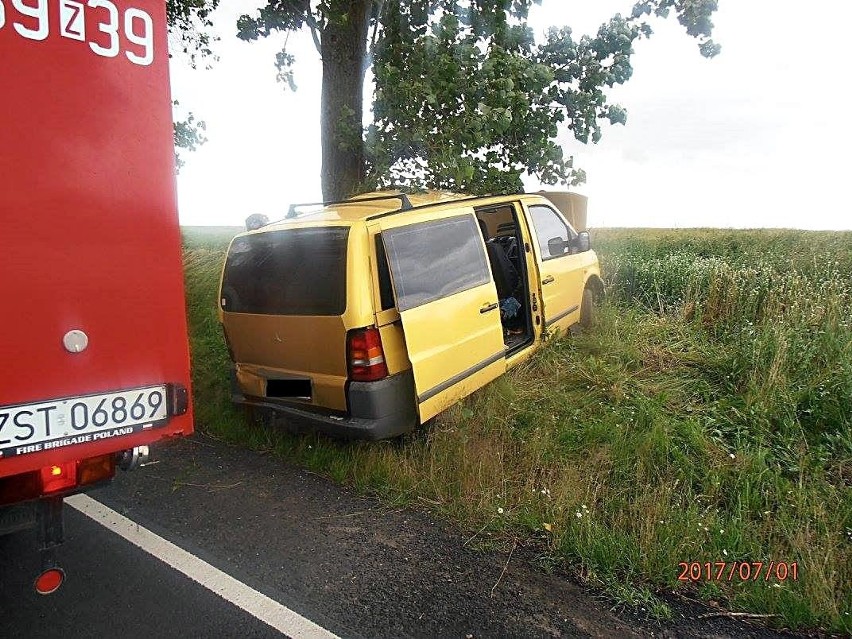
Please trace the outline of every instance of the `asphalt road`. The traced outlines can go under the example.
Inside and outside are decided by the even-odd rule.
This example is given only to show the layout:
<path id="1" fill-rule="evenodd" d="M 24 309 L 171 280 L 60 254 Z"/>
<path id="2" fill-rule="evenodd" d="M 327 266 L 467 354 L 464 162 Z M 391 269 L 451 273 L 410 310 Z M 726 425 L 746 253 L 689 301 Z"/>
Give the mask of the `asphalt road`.
<path id="1" fill-rule="evenodd" d="M 34 534 L 21 534 L 0 538 L 0 636 L 9 639 L 16 637 L 29 639 L 55 637 L 65 639 L 78 636 L 97 637 L 280 637 L 278 633 L 263 623 L 92 520 L 70 508 L 66 508 L 66 544 L 61 552 L 61 560 L 67 576 L 65 583 L 54 595 L 40 596 L 31 587 L 39 568 L 38 557 L 34 550 Z"/>
<path id="2" fill-rule="evenodd" d="M 198 438 L 158 450 L 158 463 L 132 473 L 121 473 L 110 486 L 90 493 L 91 497 L 257 591 L 341 637 L 633 637 L 768 637 L 776 634 L 729 619 L 701 620 L 702 611 L 678 610 L 675 620 L 664 625 L 611 612 L 610 604 L 559 574 L 546 574 L 534 567 L 535 549 L 518 546 L 500 551 L 475 550 L 469 536 L 418 511 L 390 508 L 277 459 Z M 0 538 L 0 637 L 189 637 L 280 637 L 281 633 L 66 505 L 66 542 L 58 554 L 68 578 L 58 593 L 45 597 L 34 594 L 31 583 L 39 567 L 32 534 Z"/>

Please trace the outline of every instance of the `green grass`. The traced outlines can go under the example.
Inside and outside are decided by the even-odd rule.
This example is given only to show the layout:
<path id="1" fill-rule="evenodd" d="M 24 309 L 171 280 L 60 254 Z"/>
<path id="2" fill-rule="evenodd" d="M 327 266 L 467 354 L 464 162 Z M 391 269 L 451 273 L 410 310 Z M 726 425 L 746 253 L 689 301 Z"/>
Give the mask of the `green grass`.
<path id="1" fill-rule="evenodd" d="M 395 503 L 425 507 L 483 538 L 531 541 L 540 545 L 542 565 L 561 563 L 586 581 L 603 587 L 621 602 L 667 616 L 667 606 L 653 594 L 670 590 L 719 602 L 732 610 L 773 615 L 770 624 L 852 633 L 852 233 L 807 233 L 787 231 L 603 230 L 593 234 L 610 294 L 595 328 L 579 336 L 554 340 L 528 362 L 440 416 L 432 428 L 393 442 L 340 444 L 320 437 L 299 437 L 250 425 L 228 402 L 228 357 L 215 316 L 216 286 L 230 229 L 201 234 L 187 230 L 185 259 L 198 427 L 215 436 L 266 450 Z M 799 562 L 799 581 L 678 583 L 678 562 L 735 561 Z"/>

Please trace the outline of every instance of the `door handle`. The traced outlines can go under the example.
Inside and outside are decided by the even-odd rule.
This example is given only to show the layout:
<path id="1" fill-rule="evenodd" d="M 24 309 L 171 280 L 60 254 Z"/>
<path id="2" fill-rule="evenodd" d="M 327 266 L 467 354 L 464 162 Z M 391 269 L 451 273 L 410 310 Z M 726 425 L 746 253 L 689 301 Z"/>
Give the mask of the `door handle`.
<path id="1" fill-rule="evenodd" d="M 546 277 L 546 278 L 542 280 L 542 285 L 546 285 L 551 283 L 555 281 L 555 277 L 551 275 Z"/>
<path id="2" fill-rule="evenodd" d="M 495 302 L 494 303 L 490 303 L 483 305 L 480 309 L 480 313 L 483 314 L 497 309 L 498 308 L 498 304 L 499 303 Z"/>

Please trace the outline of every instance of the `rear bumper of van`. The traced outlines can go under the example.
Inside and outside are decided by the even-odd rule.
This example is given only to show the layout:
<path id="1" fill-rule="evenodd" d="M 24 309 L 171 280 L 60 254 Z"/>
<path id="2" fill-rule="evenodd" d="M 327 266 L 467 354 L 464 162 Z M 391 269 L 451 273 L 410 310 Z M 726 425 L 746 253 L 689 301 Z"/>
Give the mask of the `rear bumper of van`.
<path id="1" fill-rule="evenodd" d="M 335 438 L 377 440 L 391 438 L 413 430 L 417 424 L 413 372 L 409 370 L 374 382 L 349 382 L 347 394 L 349 407 L 349 413 L 336 413 L 307 405 L 283 400 L 245 396 L 235 383 L 231 397 L 234 403 L 265 410 L 284 419 L 297 430 L 322 433 Z"/>

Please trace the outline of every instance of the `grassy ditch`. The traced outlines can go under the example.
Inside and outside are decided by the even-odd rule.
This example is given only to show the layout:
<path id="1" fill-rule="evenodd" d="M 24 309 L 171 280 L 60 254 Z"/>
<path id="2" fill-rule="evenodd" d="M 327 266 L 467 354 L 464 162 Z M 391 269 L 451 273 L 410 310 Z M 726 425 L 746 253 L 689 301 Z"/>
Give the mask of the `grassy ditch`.
<path id="1" fill-rule="evenodd" d="M 314 470 L 396 502 L 417 504 L 458 522 L 480 541 L 537 539 L 542 545 L 542 563 L 559 562 L 623 600 L 665 616 L 669 609 L 653 593 L 673 590 L 719 603 L 733 610 L 769 615 L 773 625 L 852 633 L 852 234 L 835 233 L 612 230 L 597 232 L 594 238 L 610 291 L 595 328 L 577 337 L 554 340 L 528 362 L 442 415 L 431 429 L 394 442 L 342 444 L 315 437 L 297 437 L 253 428 L 228 403 L 227 354 L 215 316 L 216 285 L 229 232 L 187 232 L 185 256 L 197 421 L 210 434 L 274 452 Z M 717 580 L 718 563 L 764 562 L 760 576 L 728 578 L 729 563 Z M 700 562 L 702 575 L 697 581 L 679 582 L 679 562 Z M 782 581 L 778 562 L 785 562 L 788 573 Z M 765 577 L 769 562 L 777 562 L 769 579 Z"/>

